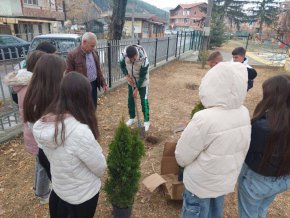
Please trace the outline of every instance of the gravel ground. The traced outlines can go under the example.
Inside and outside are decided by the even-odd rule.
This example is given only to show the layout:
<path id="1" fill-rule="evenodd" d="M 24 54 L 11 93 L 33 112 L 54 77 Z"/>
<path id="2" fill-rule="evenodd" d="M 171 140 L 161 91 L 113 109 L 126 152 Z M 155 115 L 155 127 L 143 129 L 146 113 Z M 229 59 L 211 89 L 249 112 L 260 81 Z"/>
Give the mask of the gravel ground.
<path id="1" fill-rule="evenodd" d="M 142 161 L 142 179 L 155 172 L 160 172 L 160 162 L 163 150 L 163 146 L 166 141 L 175 141 L 179 138 L 180 134 L 174 134 L 173 129 L 180 124 L 188 122 L 191 110 L 198 99 L 198 87 L 202 77 L 208 69 L 201 69 L 200 65 L 189 62 L 175 61 L 152 72 L 150 78 L 149 102 L 150 106 L 151 126 L 148 135 L 154 136 L 158 139 L 158 143 L 152 144 L 145 142 L 146 146 L 146 154 Z M 48 205 L 40 205 L 33 192 L 34 157 L 28 154 L 24 149 L 22 136 L 0 145 L 0 217 L 26 218 L 35 217 L 49 217 L 48 212 Z M 105 154 L 107 155 L 108 145 L 112 139 L 119 120 L 128 118 L 127 107 L 127 86 L 123 85 L 117 89 L 105 95 L 100 98 L 97 113 L 101 135 L 100 143 L 102 146 Z M 178 217 L 181 209 L 181 202 L 166 201 L 162 191 L 158 190 L 152 193 L 148 192 L 144 186 L 140 183 L 140 189 L 135 200 L 132 217 L 152 218 L 159 217 Z M 255 82 L 254 87 L 248 94 L 245 104 L 252 113 L 257 103 L 261 97 L 261 85 L 265 79 L 279 72 L 279 69 L 269 69 L 261 67 L 257 68 L 258 76 Z M 290 217 L 290 191 L 279 195 L 271 206 L 269 212 L 269 217 Z M 236 192 L 226 196 L 224 212 L 224 217 L 230 218 L 237 217 L 237 205 Z M 112 217 L 111 212 L 111 205 L 107 202 L 105 193 L 102 190 L 101 193 L 95 217 Z M 105 181 L 106 175 L 101 180 Z"/>

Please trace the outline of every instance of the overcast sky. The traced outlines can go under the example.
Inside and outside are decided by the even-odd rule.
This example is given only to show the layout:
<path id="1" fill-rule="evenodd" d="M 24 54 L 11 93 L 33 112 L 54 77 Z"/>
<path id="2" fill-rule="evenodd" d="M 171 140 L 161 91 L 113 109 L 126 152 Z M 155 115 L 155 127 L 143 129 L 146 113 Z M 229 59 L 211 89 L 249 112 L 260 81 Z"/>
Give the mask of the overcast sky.
<path id="1" fill-rule="evenodd" d="M 201 2 L 207 2 L 207 0 L 141 0 L 155 6 L 162 9 L 163 8 L 167 8 L 169 7 L 174 8 L 179 4 L 184 4 L 188 3 L 188 4 L 192 3 Z"/>

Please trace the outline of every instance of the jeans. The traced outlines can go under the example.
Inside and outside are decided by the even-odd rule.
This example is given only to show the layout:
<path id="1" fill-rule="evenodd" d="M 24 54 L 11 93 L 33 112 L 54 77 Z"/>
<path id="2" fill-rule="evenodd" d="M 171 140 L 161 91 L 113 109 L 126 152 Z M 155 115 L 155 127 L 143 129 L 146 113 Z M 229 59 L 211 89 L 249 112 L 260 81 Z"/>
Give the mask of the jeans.
<path id="1" fill-rule="evenodd" d="M 49 195 L 51 190 L 50 187 L 50 181 L 47 175 L 47 173 L 46 171 L 39 162 L 39 160 L 38 156 L 36 156 L 35 167 L 35 172 L 34 185 L 35 195 L 42 198 L 47 198 Z"/>
<path id="2" fill-rule="evenodd" d="M 222 196 L 215 198 L 200 198 L 193 194 L 187 190 L 183 193 L 183 204 L 181 214 L 181 218 L 193 218 L 197 217 L 202 218 L 221 218 L 222 216 L 223 209 L 224 203 L 224 196 Z"/>
<path id="3" fill-rule="evenodd" d="M 239 217 L 242 218 L 263 218 L 267 216 L 268 207 L 273 201 L 277 194 L 285 191 L 289 188 L 290 184 L 290 176 L 277 178 L 278 177 L 269 177 L 263 176 L 257 173 L 252 170 L 245 164 L 244 164 L 239 177 L 238 182 L 238 195 Z"/>

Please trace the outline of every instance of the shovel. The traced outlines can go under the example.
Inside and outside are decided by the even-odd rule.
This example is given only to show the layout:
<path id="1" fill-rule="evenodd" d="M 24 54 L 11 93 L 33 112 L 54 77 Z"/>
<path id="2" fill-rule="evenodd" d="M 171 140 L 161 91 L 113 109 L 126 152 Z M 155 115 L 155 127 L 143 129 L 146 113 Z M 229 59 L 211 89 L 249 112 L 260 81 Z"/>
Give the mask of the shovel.
<path id="1" fill-rule="evenodd" d="M 145 137 L 145 128 L 141 123 L 139 115 L 139 112 L 137 104 L 137 97 L 134 96 L 133 100 L 134 98 L 135 109 L 137 118 L 137 122 L 139 131 L 139 135 L 143 140 Z"/>

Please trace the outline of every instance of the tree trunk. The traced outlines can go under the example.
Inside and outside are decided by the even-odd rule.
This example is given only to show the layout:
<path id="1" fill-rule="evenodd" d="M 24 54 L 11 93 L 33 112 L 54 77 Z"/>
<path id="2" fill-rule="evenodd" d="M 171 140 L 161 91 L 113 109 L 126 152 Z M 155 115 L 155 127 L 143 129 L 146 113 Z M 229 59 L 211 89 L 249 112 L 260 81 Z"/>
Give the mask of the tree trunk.
<path id="1" fill-rule="evenodd" d="M 111 39 L 120 40 L 122 36 L 123 26 L 124 28 L 125 16 L 126 8 L 127 4 L 127 0 L 113 0 L 113 10 L 110 27 L 110 31 L 109 38 Z"/>
<path id="2" fill-rule="evenodd" d="M 213 5 L 213 0 L 208 0 L 207 11 L 207 16 L 205 20 L 205 24 L 204 27 L 210 27 L 211 21 L 211 17 Z M 203 46 L 203 50 L 207 50 L 208 48 L 209 40 L 210 36 L 204 36 Z"/>
<path id="3" fill-rule="evenodd" d="M 259 31 L 261 39 L 262 39 L 262 31 L 263 25 L 263 21 L 260 21 L 259 26 Z"/>

